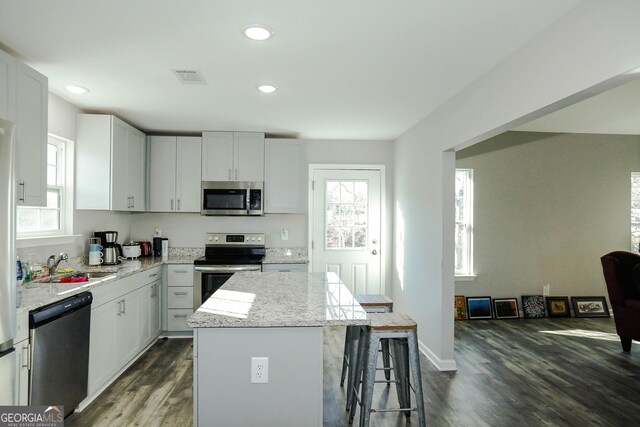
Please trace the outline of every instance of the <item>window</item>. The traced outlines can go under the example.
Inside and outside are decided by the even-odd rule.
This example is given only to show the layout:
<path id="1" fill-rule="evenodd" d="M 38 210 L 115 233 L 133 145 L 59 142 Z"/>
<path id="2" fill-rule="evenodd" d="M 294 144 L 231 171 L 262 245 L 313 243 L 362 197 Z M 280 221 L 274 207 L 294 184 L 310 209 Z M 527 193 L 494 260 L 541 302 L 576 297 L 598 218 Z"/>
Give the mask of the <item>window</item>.
<path id="1" fill-rule="evenodd" d="M 17 206 L 17 237 L 34 237 L 58 235 L 65 234 L 65 184 L 66 180 L 65 169 L 66 160 L 65 151 L 65 140 L 49 135 L 47 146 L 47 207 L 37 207 Z"/>
<path id="2" fill-rule="evenodd" d="M 326 199 L 325 232 L 326 250 L 346 249 L 362 250 L 367 248 L 368 190 L 368 183 L 364 181 L 326 181 L 325 195 Z"/>
<path id="3" fill-rule="evenodd" d="M 473 219 L 473 169 L 456 169 L 455 188 L 455 276 L 473 276 L 473 247 L 472 243 L 473 227 L 472 223 Z"/>
<path id="4" fill-rule="evenodd" d="M 632 172 L 631 175 L 631 250 L 635 252 L 640 252 L 640 172 Z"/>

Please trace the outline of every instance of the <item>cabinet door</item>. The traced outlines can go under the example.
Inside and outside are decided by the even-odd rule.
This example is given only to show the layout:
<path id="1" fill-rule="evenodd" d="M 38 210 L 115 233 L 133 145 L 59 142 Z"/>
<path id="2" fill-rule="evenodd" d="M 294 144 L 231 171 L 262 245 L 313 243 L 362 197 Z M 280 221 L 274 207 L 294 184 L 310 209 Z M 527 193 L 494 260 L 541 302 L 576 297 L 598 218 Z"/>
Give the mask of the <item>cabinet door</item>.
<path id="1" fill-rule="evenodd" d="M 128 135 L 128 125 L 113 116 L 112 120 L 111 143 L 111 210 L 120 210 L 122 211 L 129 210 L 130 200 L 128 177 L 129 164 Z"/>
<path id="2" fill-rule="evenodd" d="M 28 391 L 29 383 L 29 363 L 30 353 L 29 340 L 23 340 L 15 345 L 14 347 L 16 358 L 15 373 L 16 373 L 14 389 L 14 399 L 15 405 L 28 405 L 28 401 L 29 395 Z"/>
<path id="3" fill-rule="evenodd" d="M 307 168 L 305 147 L 301 141 L 281 140 L 266 140 L 265 145 L 265 213 L 306 213 L 307 174 Z"/>
<path id="4" fill-rule="evenodd" d="M 150 305 L 152 290 L 152 285 L 150 284 L 132 293 L 136 303 L 137 311 L 136 315 L 138 319 L 137 323 L 138 333 L 138 337 L 137 348 L 140 349 L 144 348 L 151 340 L 151 303 Z"/>
<path id="5" fill-rule="evenodd" d="M 161 328 L 161 281 L 152 282 L 151 287 L 150 301 L 149 299 L 150 307 L 149 312 L 150 318 L 149 322 L 150 326 L 150 341 L 154 340 L 160 334 Z"/>
<path id="6" fill-rule="evenodd" d="M 121 298 L 91 309 L 91 316 L 90 341 L 88 395 L 92 395 L 101 387 L 120 369 L 119 360 L 116 349 L 119 332 L 117 326 L 120 322 L 121 310 Z"/>
<path id="7" fill-rule="evenodd" d="M 141 326 L 140 315 L 141 299 L 148 301 L 143 295 L 146 288 L 142 288 L 128 294 L 117 300 L 120 305 L 119 316 L 116 322 L 117 337 L 117 358 L 119 367 L 123 366 L 127 363 L 137 354 L 140 349 L 145 327 Z M 147 330 L 148 330 L 148 322 L 145 322 Z M 144 320 L 149 319 L 145 315 Z M 147 308 L 148 314 L 148 305 L 144 304 Z"/>
<path id="8" fill-rule="evenodd" d="M 149 167 L 150 171 L 149 176 L 150 183 L 149 184 L 150 195 L 149 200 L 149 211 L 156 212 L 171 212 L 175 211 L 176 207 L 175 195 L 176 191 L 176 137 L 166 136 L 151 136 L 149 140 L 148 148 L 150 152 L 149 159 Z M 198 172 L 200 169 L 200 163 L 198 160 Z M 198 193 L 201 188 L 198 181 Z"/>
<path id="9" fill-rule="evenodd" d="M 234 168 L 233 161 L 234 155 L 233 151 L 234 147 L 234 136 L 233 132 L 203 132 L 202 137 L 202 154 L 201 167 L 202 181 L 229 181 L 234 180 Z"/>
<path id="10" fill-rule="evenodd" d="M 16 73 L 17 92 L 16 99 L 16 164 L 17 204 L 28 206 L 46 206 L 46 178 L 48 113 L 48 83 L 46 77 L 20 62 L 17 62 Z"/>
<path id="11" fill-rule="evenodd" d="M 234 132 L 234 159 L 235 167 L 233 180 L 240 181 L 264 181 L 264 133 L 246 132 Z"/>
<path id="12" fill-rule="evenodd" d="M 189 212 L 200 213 L 201 174 L 201 165 L 202 139 L 199 137 L 177 137 L 177 159 L 175 168 L 176 172 L 176 210 L 180 212 Z"/>
<path id="13" fill-rule="evenodd" d="M 129 210 L 141 212 L 145 210 L 145 138 L 144 134 L 136 129 L 129 127 L 127 135 L 128 161 L 128 184 L 130 201 L 129 199 Z"/>
<path id="14" fill-rule="evenodd" d="M 0 118 L 15 122 L 16 118 L 16 62 L 15 58 L 1 50 L 0 51 Z"/>
<path id="15" fill-rule="evenodd" d="M 78 114 L 76 124 L 77 128 L 75 150 L 75 204 L 77 209 L 109 210 L 111 206 L 110 202 L 111 196 L 111 178 L 112 172 L 111 163 L 112 117 L 107 115 L 85 114 Z"/>

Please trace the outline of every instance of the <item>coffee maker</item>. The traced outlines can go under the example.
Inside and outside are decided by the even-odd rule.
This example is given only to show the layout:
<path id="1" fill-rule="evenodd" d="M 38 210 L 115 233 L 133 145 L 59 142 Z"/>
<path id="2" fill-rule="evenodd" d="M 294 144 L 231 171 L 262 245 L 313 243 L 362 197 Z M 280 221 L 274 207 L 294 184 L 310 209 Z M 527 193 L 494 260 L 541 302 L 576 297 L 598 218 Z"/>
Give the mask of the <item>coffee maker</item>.
<path id="1" fill-rule="evenodd" d="M 94 237 L 100 238 L 102 243 L 103 249 L 103 265 L 114 265 L 120 263 L 120 259 L 122 256 L 122 250 L 121 246 L 117 243 L 118 231 L 94 231 Z"/>

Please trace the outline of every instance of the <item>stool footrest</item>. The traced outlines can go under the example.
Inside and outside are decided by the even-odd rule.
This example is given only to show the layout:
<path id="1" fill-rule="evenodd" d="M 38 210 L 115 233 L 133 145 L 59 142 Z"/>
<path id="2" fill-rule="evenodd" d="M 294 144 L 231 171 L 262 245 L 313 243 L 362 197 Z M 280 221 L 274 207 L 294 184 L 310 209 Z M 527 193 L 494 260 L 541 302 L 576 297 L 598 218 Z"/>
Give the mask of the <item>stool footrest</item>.
<path id="1" fill-rule="evenodd" d="M 375 409 L 373 408 L 369 411 L 372 412 L 405 412 L 412 411 L 417 412 L 417 408 L 385 408 Z"/>

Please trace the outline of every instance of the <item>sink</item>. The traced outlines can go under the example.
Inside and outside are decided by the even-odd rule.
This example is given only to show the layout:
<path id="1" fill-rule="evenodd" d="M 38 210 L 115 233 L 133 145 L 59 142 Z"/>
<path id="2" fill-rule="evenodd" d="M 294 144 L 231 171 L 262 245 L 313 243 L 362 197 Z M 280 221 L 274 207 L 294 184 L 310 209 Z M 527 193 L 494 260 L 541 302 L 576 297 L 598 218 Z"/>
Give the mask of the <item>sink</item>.
<path id="1" fill-rule="evenodd" d="M 83 272 L 81 271 L 79 272 L 69 273 L 64 275 L 56 276 L 44 279 L 37 280 L 37 282 L 42 283 L 79 283 L 91 281 L 95 279 L 102 279 L 110 277 L 113 277 L 117 274 L 115 272 L 95 271 L 87 271 Z M 72 280 L 74 279 L 81 279 L 79 280 Z"/>

